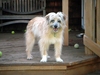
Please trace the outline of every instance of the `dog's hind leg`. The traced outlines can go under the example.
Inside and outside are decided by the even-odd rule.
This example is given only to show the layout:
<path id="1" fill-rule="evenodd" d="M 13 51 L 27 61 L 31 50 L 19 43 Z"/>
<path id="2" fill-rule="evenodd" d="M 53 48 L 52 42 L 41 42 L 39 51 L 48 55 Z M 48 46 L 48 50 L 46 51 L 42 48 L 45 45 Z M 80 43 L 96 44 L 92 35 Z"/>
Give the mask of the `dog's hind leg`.
<path id="1" fill-rule="evenodd" d="M 41 58 L 40 62 L 47 62 L 48 55 L 47 51 L 48 53 L 49 43 L 44 39 L 45 40 L 41 39 L 40 38 L 39 45 L 41 54 L 42 60 Z"/>
<path id="2" fill-rule="evenodd" d="M 25 35 L 26 39 L 26 47 L 27 59 L 32 59 L 33 58 L 31 54 L 35 41 L 35 38 L 32 32 L 28 32 L 28 34 L 26 31 L 26 37 Z"/>

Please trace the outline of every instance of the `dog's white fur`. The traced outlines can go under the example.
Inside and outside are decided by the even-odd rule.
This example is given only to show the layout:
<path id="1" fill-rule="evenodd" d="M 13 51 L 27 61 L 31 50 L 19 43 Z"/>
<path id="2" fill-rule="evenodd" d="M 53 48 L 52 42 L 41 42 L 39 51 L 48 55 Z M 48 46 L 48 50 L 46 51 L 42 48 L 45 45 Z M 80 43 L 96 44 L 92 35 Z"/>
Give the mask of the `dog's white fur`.
<path id="1" fill-rule="evenodd" d="M 35 42 L 35 38 L 39 38 L 39 43 L 38 41 L 39 45 L 42 58 L 40 61 L 41 62 L 47 62 L 47 58 L 48 54 L 47 52 L 50 44 L 54 44 L 55 52 L 55 57 L 57 62 L 63 62 L 63 61 L 60 56 L 61 56 L 62 47 L 63 41 L 63 37 L 64 29 L 66 26 L 66 19 L 65 15 L 61 12 L 57 12 L 57 13 L 52 12 L 48 14 L 44 17 L 36 17 L 29 21 L 28 25 L 27 26 L 26 35 L 25 33 L 26 43 L 26 47 L 27 59 L 32 59 L 32 55 L 31 54 L 33 46 Z"/>

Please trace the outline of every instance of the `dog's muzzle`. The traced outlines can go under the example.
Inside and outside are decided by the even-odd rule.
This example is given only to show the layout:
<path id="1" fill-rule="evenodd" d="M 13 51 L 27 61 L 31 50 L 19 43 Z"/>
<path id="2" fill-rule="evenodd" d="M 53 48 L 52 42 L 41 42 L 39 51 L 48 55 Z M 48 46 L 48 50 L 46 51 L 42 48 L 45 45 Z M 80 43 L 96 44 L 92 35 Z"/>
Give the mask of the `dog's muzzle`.
<path id="1" fill-rule="evenodd" d="M 54 29 L 57 29 L 59 27 L 56 25 L 54 25 Z"/>
<path id="2" fill-rule="evenodd" d="M 54 31 L 57 32 L 59 27 L 57 26 L 59 25 L 54 25 L 53 28 Z"/>

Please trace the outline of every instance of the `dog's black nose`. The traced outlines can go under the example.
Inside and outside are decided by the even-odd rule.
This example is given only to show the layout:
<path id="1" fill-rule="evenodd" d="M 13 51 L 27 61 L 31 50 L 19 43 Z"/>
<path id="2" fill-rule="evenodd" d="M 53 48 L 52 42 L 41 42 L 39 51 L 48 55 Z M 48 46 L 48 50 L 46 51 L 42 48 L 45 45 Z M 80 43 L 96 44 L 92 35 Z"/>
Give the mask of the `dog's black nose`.
<path id="1" fill-rule="evenodd" d="M 57 28 L 57 25 L 54 25 L 54 28 Z"/>

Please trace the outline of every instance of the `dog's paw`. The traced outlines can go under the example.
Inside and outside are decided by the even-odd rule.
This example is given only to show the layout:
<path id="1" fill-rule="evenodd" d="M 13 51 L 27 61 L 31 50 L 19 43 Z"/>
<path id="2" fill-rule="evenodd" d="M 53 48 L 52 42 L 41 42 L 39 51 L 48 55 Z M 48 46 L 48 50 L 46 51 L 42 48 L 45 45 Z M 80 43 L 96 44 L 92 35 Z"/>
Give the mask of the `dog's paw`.
<path id="1" fill-rule="evenodd" d="M 39 61 L 42 62 L 47 62 L 47 56 L 43 56 L 41 60 Z"/>
<path id="2" fill-rule="evenodd" d="M 41 59 L 40 62 L 47 62 L 47 60 L 45 59 Z"/>
<path id="3" fill-rule="evenodd" d="M 56 58 L 56 62 L 62 62 L 64 61 L 60 58 Z"/>
<path id="4" fill-rule="evenodd" d="M 27 56 L 28 61 L 29 60 L 33 59 L 33 56 L 31 55 L 29 56 Z"/>

